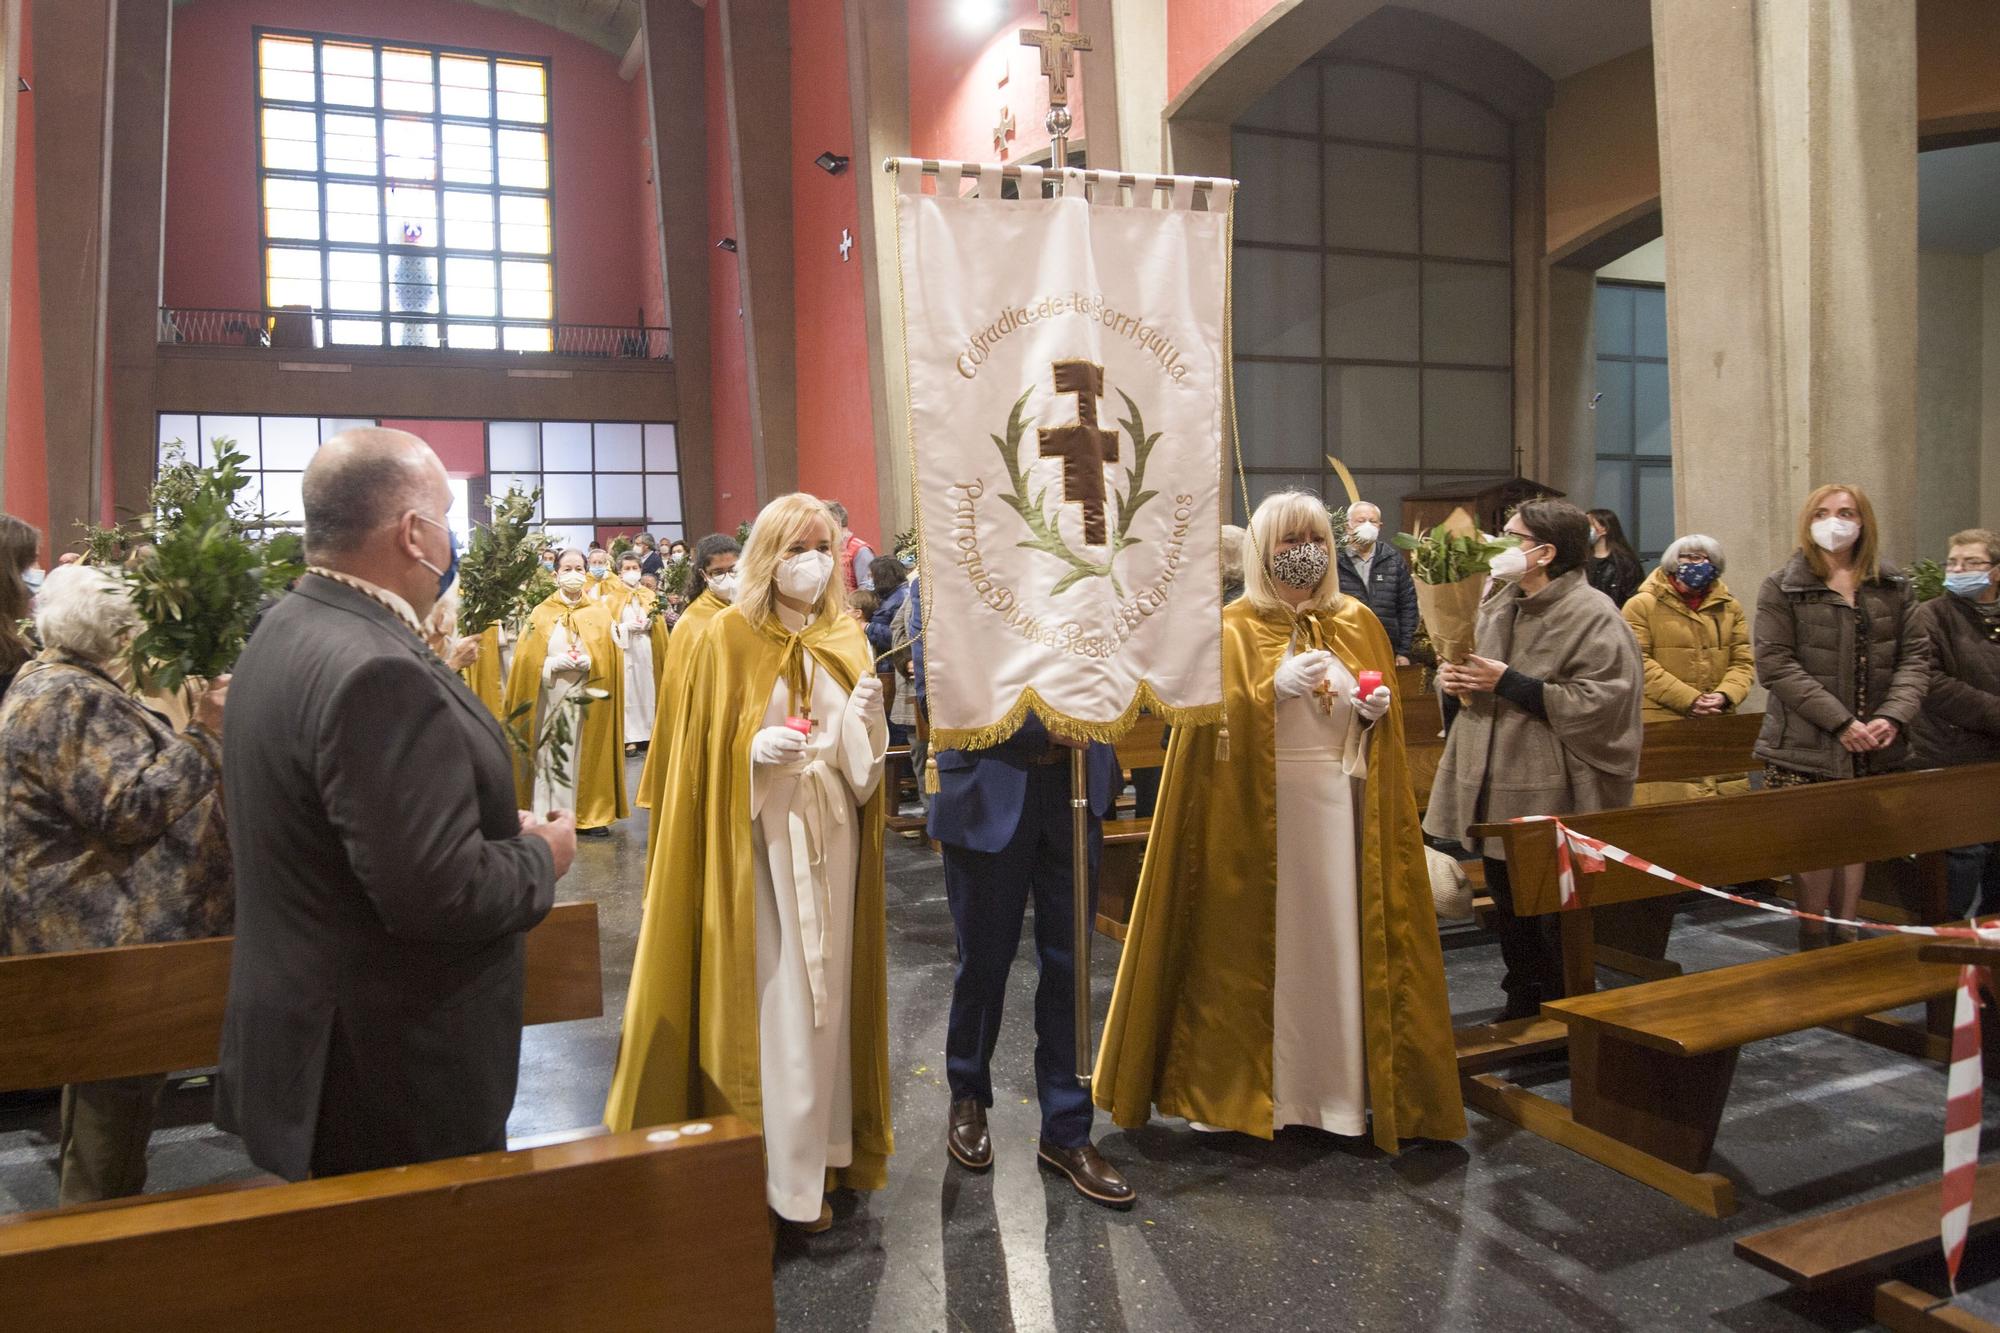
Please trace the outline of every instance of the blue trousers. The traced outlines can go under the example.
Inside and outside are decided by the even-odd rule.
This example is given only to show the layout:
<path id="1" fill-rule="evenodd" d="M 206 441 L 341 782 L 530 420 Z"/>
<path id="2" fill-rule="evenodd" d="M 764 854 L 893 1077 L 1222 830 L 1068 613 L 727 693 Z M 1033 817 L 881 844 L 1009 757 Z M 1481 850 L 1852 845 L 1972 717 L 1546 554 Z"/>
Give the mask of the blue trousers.
<path id="1" fill-rule="evenodd" d="M 1034 1061 L 1044 1140 L 1069 1149 L 1089 1143 L 1093 1103 L 1075 1076 L 1072 826 L 1069 767 L 1061 764 L 1031 768 L 1021 821 L 1009 845 L 995 854 L 942 845 L 947 896 L 955 927 L 957 964 L 946 1042 L 946 1074 L 952 1101 L 975 1099 L 988 1108 L 993 1102 L 990 1063 L 999 1034 L 1007 986 L 1029 900 L 1033 901 L 1039 978 L 1035 999 L 1036 1048 Z M 1092 911 L 1102 825 L 1093 817 L 1090 860 Z"/>

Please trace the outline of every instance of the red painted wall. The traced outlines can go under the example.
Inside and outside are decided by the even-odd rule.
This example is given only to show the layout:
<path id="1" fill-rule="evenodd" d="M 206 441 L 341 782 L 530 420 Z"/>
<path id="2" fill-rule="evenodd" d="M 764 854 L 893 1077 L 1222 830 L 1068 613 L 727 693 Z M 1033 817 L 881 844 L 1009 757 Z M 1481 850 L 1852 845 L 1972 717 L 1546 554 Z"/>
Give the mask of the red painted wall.
<path id="1" fill-rule="evenodd" d="M 979 161 L 1014 161 L 1050 146 L 1044 126 L 1048 100 L 1037 49 L 1020 45 L 1020 28 L 1043 25 L 1035 0 L 1001 0 L 1002 17 L 969 30 L 961 19 L 963 5 L 943 3 L 912 3 L 909 16 L 910 150 L 913 156 Z M 1073 67 L 1069 84 L 1073 139 L 1083 138 L 1082 75 Z M 1012 110 L 1017 128 L 1004 153 L 995 155 L 993 132 L 1004 108 Z"/>
<path id="2" fill-rule="evenodd" d="M 733 531 L 740 522 L 754 518 L 758 508 L 750 434 L 746 352 L 740 308 L 741 290 L 738 254 L 712 248 L 715 241 L 735 234 L 731 154 L 723 80 L 719 4 L 705 6 L 705 99 L 710 281 L 709 325 L 712 449 L 717 529 Z"/>
<path id="3" fill-rule="evenodd" d="M 8 342 L 6 438 L 4 442 L 6 510 L 47 533 L 48 507 L 35 176 L 35 98 L 29 93 L 13 98 L 18 114 L 11 275 L 10 333 Z M 31 87 L 35 85 L 31 26 L 33 5 L 23 4 L 20 19 L 20 75 Z M 51 544 L 44 542 L 43 561 L 52 563 Z"/>
<path id="4" fill-rule="evenodd" d="M 336 34 L 470 47 L 547 58 L 551 61 L 557 318 L 563 322 L 631 324 L 640 303 L 633 276 L 642 269 L 642 217 L 633 202 L 640 176 L 630 88 L 617 77 L 618 57 L 534 21 L 453 0 L 315 0 L 310 6 L 278 0 L 196 0 L 174 12 L 164 268 L 165 302 L 199 308 L 261 305 L 252 26 L 288 27 Z"/>
<path id="5" fill-rule="evenodd" d="M 853 530 L 881 546 L 862 272 L 858 249 L 844 262 L 837 247 L 843 230 L 851 236 L 859 229 L 857 192 L 851 172 L 868 170 L 868 164 L 855 159 L 842 8 L 816 0 L 791 0 L 791 95 L 792 99 L 794 275 L 799 482 L 803 490 L 845 503 Z M 812 163 L 822 150 L 851 158 L 848 174 L 830 175 Z"/>
<path id="6" fill-rule="evenodd" d="M 1167 88 L 1169 101 L 1178 96 L 1208 64 L 1276 5 L 1277 0 L 1167 0 Z"/>
<path id="7" fill-rule="evenodd" d="M 476 420 L 407 419 L 381 419 L 380 426 L 415 434 L 427 442 L 452 477 L 461 479 L 486 475 L 485 422 Z"/>
<path id="8" fill-rule="evenodd" d="M 632 185 L 637 195 L 633 211 L 637 221 L 637 292 L 647 326 L 667 326 L 670 322 L 666 308 L 658 199 L 653 179 L 655 160 L 651 121 L 651 93 L 649 77 L 643 68 L 628 84 L 628 115 L 633 156 Z"/>

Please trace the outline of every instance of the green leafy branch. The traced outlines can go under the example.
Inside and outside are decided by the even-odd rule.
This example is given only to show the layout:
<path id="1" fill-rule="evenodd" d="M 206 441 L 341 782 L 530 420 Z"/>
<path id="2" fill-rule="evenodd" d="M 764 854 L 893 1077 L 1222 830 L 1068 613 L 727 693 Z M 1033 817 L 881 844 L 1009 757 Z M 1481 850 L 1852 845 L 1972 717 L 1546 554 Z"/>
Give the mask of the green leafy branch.
<path id="1" fill-rule="evenodd" d="M 1045 512 L 1046 486 L 1029 499 L 1024 471 L 1019 462 L 1021 440 L 1026 428 L 1022 413 L 1032 389 L 1023 392 L 1012 406 L 1004 440 L 1000 435 L 990 436 L 1000 453 L 1012 489 L 998 497 L 1013 509 L 1029 529 L 1031 540 L 1017 543 L 1020 548 L 1042 551 L 1071 567 L 1051 589 L 1051 595 L 1057 595 L 1084 579 L 1098 577 L 1111 579 L 1115 590 L 1122 596 L 1109 556 L 1103 562 L 1094 562 L 1077 555 L 1061 536 Z"/>
<path id="2" fill-rule="evenodd" d="M 517 707 L 508 715 L 506 731 L 518 754 L 550 791 L 571 789 L 571 762 L 587 711 L 595 702 L 609 697 L 608 692 L 597 687 L 571 690 L 557 706 L 549 710 L 532 737 L 526 734 L 537 701 L 531 700 Z"/>
<path id="3" fill-rule="evenodd" d="M 1913 593 L 1919 602 L 1932 600 L 1944 593 L 1944 569 L 1933 559 L 1926 558 L 1913 563 L 1908 571 Z"/>
<path id="4" fill-rule="evenodd" d="M 173 691 L 189 678 L 214 679 L 232 670 L 261 608 L 304 572 L 302 541 L 298 533 L 284 530 L 265 538 L 271 521 L 244 508 L 236 498 L 252 481 L 243 468 L 248 459 L 229 440 L 216 440 L 216 464 L 177 477 L 170 505 L 155 504 L 151 555 L 124 572 L 143 624 L 130 649 L 137 679 L 149 687 Z"/>
<path id="5" fill-rule="evenodd" d="M 489 499 L 492 520 L 489 524 L 476 525 L 460 563 L 458 628 L 461 635 L 476 636 L 493 624 L 517 625 L 542 598 L 534 597 L 540 566 L 541 535 L 533 529 L 533 518 L 542 493 L 539 488 L 526 492 L 512 486 L 505 495 Z"/>
<path id="6" fill-rule="evenodd" d="M 1419 581 L 1433 585 L 1451 584 L 1488 572 L 1492 558 L 1515 543 L 1511 541 L 1493 541 L 1476 534 L 1453 534 L 1443 522 L 1428 532 L 1397 533 L 1392 540 L 1394 547 L 1411 554 L 1413 572 Z"/>

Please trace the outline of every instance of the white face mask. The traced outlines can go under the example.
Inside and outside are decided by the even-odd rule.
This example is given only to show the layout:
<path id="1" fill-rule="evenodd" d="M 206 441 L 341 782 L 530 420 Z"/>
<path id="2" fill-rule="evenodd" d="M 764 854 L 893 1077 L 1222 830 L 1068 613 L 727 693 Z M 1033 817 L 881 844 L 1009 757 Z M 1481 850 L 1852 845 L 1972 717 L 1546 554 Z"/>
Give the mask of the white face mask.
<path id="1" fill-rule="evenodd" d="M 608 575 L 608 567 L 600 565 L 593 565 L 589 567 L 589 575 L 592 580 L 602 580 Z"/>
<path id="2" fill-rule="evenodd" d="M 1523 577 L 1529 568 L 1528 551 L 1539 549 L 1541 544 L 1529 544 L 1507 548 L 1495 555 L 1490 561 L 1489 570 L 1494 578 L 1507 582 L 1514 582 Z"/>
<path id="3" fill-rule="evenodd" d="M 1850 520 L 1830 517 L 1816 520 L 1809 527 L 1815 543 L 1824 550 L 1835 553 L 1845 551 L 1855 543 L 1860 533 L 1860 525 Z"/>
<path id="4" fill-rule="evenodd" d="M 642 577 L 640 570 L 626 570 L 621 575 L 621 580 L 627 587 L 637 587 Z"/>
<path id="5" fill-rule="evenodd" d="M 585 587 L 586 577 L 582 571 L 574 570 L 567 570 L 558 574 L 556 581 L 559 588 L 565 593 L 573 597 Z"/>
<path id="6" fill-rule="evenodd" d="M 797 601 L 815 603 L 824 590 L 834 568 L 834 561 L 829 553 L 818 551 L 806 551 L 784 560 L 778 569 L 777 583 L 780 593 Z"/>
<path id="7" fill-rule="evenodd" d="M 46 573 L 38 564 L 24 571 L 22 575 L 24 582 L 31 593 L 38 593 L 46 578 Z"/>
<path id="8" fill-rule="evenodd" d="M 735 568 L 729 570 L 707 575 L 705 587 L 726 603 L 734 603 L 737 592 L 739 576 Z"/>
<path id="9" fill-rule="evenodd" d="M 1353 541 L 1362 546 L 1372 546 L 1379 536 L 1379 525 L 1372 522 L 1363 522 L 1354 526 L 1352 533 Z"/>

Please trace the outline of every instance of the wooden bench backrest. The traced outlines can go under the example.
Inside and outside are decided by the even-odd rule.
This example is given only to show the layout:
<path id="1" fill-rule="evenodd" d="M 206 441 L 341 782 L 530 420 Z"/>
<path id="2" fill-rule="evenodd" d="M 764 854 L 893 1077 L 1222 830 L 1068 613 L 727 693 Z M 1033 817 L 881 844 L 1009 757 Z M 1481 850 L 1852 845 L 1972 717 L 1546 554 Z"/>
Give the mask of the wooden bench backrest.
<path id="1" fill-rule="evenodd" d="M 1722 886 L 1784 876 L 1795 872 L 1916 855 L 2000 839 L 2000 802 L 1965 797 L 2000 790 L 2000 763 L 1939 770 L 1927 770 L 1699 800 L 1627 808 L 1565 818 L 1567 825 L 1705 885 Z M 1547 823 L 1479 825 L 1476 833 L 1505 841 L 1516 911 L 1524 916 L 1560 910 L 1554 860 L 1555 834 Z M 1683 893 L 1673 882 L 1610 862 L 1603 873 L 1577 877 L 1585 904 L 1599 906 Z"/>
<path id="2" fill-rule="evenodd" d="M 0 958 L 0 1092 L 209 1066 L 217 1062 L 234 937 Z M 527 937 L 524 1018 L 529 1025 L 592 1018 L 603 1014 L 597 904 L 585 902 L 558 905 Z"/>
<path id="3" fill-rule="evenodd" d="M 705 1133 L 653 1141 L 658 1131 L 638 1130 L 563 1144 L 250 1190 L 200 1194 L 128 1208 L 35 1214 L 0 1220 L 0 1296 L 12 1327 L 85 1330 L 273 1328 L 298 1333 L 337 1329 L 510 1330 L 659 1328 L 737 1330 L 775 1325 L 760 1136 L 737 1119 L 722 1116 Z"/>

